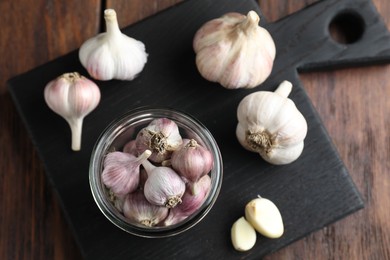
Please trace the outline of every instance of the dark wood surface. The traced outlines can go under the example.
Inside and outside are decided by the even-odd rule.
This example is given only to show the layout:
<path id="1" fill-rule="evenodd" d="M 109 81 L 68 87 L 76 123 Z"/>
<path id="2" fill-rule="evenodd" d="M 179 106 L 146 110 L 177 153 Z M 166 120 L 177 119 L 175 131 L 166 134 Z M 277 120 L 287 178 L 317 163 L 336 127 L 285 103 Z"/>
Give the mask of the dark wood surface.
<path id="1" fill-rule="evenodd" d="M 5 87 L 5 81 L 9 78 L 71 51 L 101 28 L 100 21 L 101 6 L 99 1 L 91 1 L 87 4 L 69 1 L 64 5 L 36 1 L 33 5 L 27 1 L 14 2 L 1 2 L 3 31 L 0 37 L 1 67 L 2 78 L 0 112 L 0 141 L 3 145 L 0 154 L 1 217 L 0 222 L 0 259 L 77 259 L 81 257 L 62 215 L 56 198 L 47 182 L 42 166 Z M 366 208 L 297 242 L 286 248 L 266 258 L 270 259 L 386 259 L 390 257 L 388 246 L 389 238 L 389 178 L 389 118 L 387 114 L 390 107 L 388 100 L 390 89 L 386 83 L 389 79 L 389 66 L 383 65 L 354 69 L 347 69 L 323 73 L 301 74 L 301 79 L 329 132 L 366 203 Z M 132 1 L 130 6 L 126 1 L 107 1 L 107 7 L 114 7 L 130 19 L 120 25 L 123 27 L 179 1 Z M 277 20 L 287 14 L 304 7 L 309 1 L 270 1 L 260 1 L 263 12 L 269 20 Z M 389 27 L 390 4 L 385 0 L 376 0 L 375 4 Z M 87 17 L 92 13 L 84 10 L 93 10 L 97 17 Z"/>

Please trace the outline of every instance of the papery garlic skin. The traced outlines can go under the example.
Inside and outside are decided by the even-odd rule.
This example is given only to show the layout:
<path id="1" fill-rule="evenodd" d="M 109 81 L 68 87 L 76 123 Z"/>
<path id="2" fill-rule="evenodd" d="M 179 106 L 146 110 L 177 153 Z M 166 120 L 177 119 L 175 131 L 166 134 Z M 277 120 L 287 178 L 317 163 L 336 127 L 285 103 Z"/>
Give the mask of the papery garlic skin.
<path id="1" fill-rule="evenodd" d="M 193 47 L 196 54 L 196 65 L 201 75 L 207 80 L 220 83 L 224 87 L 229 89 L 246 88 L 252 88 L 257 86 L 266 80 L 271 73 L 276 53 L 275 43 L 268 31 L 258 25 L 260 19 L 255 11 L 250 11 L 247 16 L 237 13 L 228 13 L 219 18 L 211 20 L 206 23 L 196 32 L 193 42 Z"/>
<path id="2" fill-rule="evenodd" d="M 149 159 L 154 162 L 159 163 L 169 158 L 174 150 L 178 149 L 181 145 L 183 141 L 178 128 L 177 124 L 172 120 L 165 118 L 157 118 L 152 121 L 144 128 L 140 130 L 136 137 L 136 146 L 138 153 L 142 152 L 147 149 L 152 151 L 152 154 Z"/>
<path id="3" fill-rule="evenodd" d="M 81 150 L 81 143 L 83 118 L 96 108 L 100 101 L 101 95 L 99 87 L 92 81 L 76 72 L 72 73 L 66 73 L 51 81 L 45 86 L 44 95 L 45 100 L 50 109 L 64 118 L 68 123 L 71 129 L 72 137 L 72 150 L 77 151 Z"/>
<path id="4" fill-rule="evenodd" d="M 239 104 L 237 111 L 238 124 L 236 130 L 236 135 L 241 145 L 245 148 L 250 151 L 259 153 L 263 159 L 272 164 L 279 165 L 291 163 L 297 159 L 302 153 L 304 146 L 304 142 L 307 132 L 307 123 L 304 117 L 291 99 L 287 98 L 292 88 L 292 84 L 287 81 L 283 81 L 279 86 L 275 92 L 263 91 L 254 92 L 245 97 Z"/>
<path id="5" fill-rule="evenodd" d="M 148 202 L 141 190 L 139 190 L 133 193 L 132 193 L 127 196 L 124 202 L 123 209 L 123 213 L 126 218 L 135 223 L 140 224 L 144 226 L 151 227 L 155 226 L 166 218 L 168 214 L 169 210 L 168 208 L 154 205 Z"/>
<path id="6" fill-rule="evenodd" d="M 138 157 L 128 153 L 120 152 L 112 152 L 106 155 L 104 162 L 104 166 L 103 171 L 101 177 L 103 182 L 114 194 L 123 196 L 136 190 L 138 187 L 140 179 L 140 165 L 150 156 L 151 152 L 147 150 L 142 154 Z"/>
<path id="7" fill-rule="evenodd" d="M 151 203 L 155 205 L 164 206 L 168 208 L 173 208 L 182 202 L 181 198 L 185 191 L 185 183 L 177 173 L 172 169 L 168 167 L 161 166 L 157 167 L 153 165 L 147 160 L 142 163 L 148 175 L 148 177 L 143 188 L 146 199 Z"/>
<path id="8" fill-rule="evenodd" d="M 106 32 L 99 34 L 83 43 L 79 50 L 79 59 L 81 63 L 87 70 L 91 77 L 98 80 L 109 80 L 113 79 L 124 80 L 132 80 L 142 71 L 147 61 L 147 54 L 145 51 L 145 45 L 141 42 L 121 33 L 119 28 L 115 10 L 111 9 L 106 9 L 104 12 L 104 17 L 106 24 Z"/>

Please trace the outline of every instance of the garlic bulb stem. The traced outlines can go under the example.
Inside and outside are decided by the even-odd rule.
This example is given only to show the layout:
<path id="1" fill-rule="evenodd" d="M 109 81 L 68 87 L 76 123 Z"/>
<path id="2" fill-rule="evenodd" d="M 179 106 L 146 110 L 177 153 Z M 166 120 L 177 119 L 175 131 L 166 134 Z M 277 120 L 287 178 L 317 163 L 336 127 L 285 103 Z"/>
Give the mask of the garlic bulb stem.
<path id="1" fill-rule="evenodd" d="M 245 20 L 241 23 L 239 25 L 243 30 L 245 32 L 250 29 L 252 28 L 256 29 L 258 26 L 260 19 L 260 18 L 255 11 L 249 11 Z"/>
<path id="2" fill-rule="evenodd" d="M 109 36 L 110 34 L 110 37 L 116 35 L 121 35 L 121 32 L 118 24 L 116 12 L 112 9 L 106 9 L 104 12 L 104 17 L 106 24 L 106 31 Z"/>
<path id="3" fill-rule="evenodd" d="M 155 166 L 151 163 L 150 162 L 149 160 L 144 160 L 146 161 L 143 161 L 142 165 L 145 169 L 147 173 L 148 177 L 152 171 L 157 167 Z M 151 155 L 151 151 L 150 150 L 145 150 L 148 151 Z"/>
<path id="4" fill-rule="evenodd" d="M 83 123 L 83 118 L 76 118 L 72 119 L 67 119 L 69 125 L 71 129 L 71 137 L 72 141 L 71 142 L 71 146 L 73 151 L 79 151 L 81 148 L 82 127 Z"/>
<path id="5" fill-rule="evenodd" d="M 292 83 L 286 80 L 282 82 L 274 92 L 274 93 L 278 94 L 283 97 L 287 98 L 291 92 L 292 90 Z"/>

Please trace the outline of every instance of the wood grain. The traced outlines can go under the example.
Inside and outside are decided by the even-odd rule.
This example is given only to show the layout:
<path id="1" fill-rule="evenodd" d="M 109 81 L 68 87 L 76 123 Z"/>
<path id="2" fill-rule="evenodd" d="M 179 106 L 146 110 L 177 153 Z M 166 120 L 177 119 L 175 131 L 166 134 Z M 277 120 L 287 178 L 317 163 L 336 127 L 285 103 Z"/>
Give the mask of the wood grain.
<path id="1" fill-rule="evenodd" d="M 5 81 L 9 78 L 62 55 L 78 47 L 86 39 L 99 31 L 101 19 L 101 2 L 97 0 L 89 1 L 67 1 L 63 3 L 51 1 L 18 1 L 0 1 L 2 32 L 0 36 L 0 77 L 2 81 L 0 88 L 0 188 L 0 210 L 2 214 L 0 221 L 0 259 L 81 259 L 79 251 L 61 212 L 60 206 L 47 181 L 42 166 L 5 87 Z M 388 209 L 390 205 L 390 155 L 389 120 L 390 103 L 388 99 L 390 95 L 390 66 L 385 65 L 300 75 L 301 79 L 331 136 L 354 181 L 365 199 L 366 205 L 365 209 L 319 231 L 267 257 L 268 259 L 390 259 L 390 213 Z M 120 26 L 124 27 L 180 1 L 139 0 L 121 1 L 108 0 L 106 6 L 117 9 Z M 311 0 L 258 0 L 268 21 L 275 21 L 315 1 Z M 379 11 L 390 29 L 390 3 L 386 0 L 373 0 Z"/>
<path id="2" fill-rule="evenodd" d="M 379 66 L 302 74 L 301 79 L 314 105 L 318 111 L 329 133 L 359 190 L 362 194 L 366 204 L 364 209 L 297 242 L 273 254 L 266 257 L 266 259 L 384 259 L 390 259 L 390 250 L 387 245 L 390 241 L 390 213 L 387 209 L 390 202 L 389 184 L 390 160 L 390 119 L 388 115 L 390 108 L 390 103 L 386 97 L 390 97 L 390 65 Z M 294 12 L 299 1 L 263 1 L 259 3 L 267 16 L 267 10 L 272 10 L 269 20 L 278 20 L 288 13 Z M 390 5 L 387 1 L 373 0 L 387 25 L 390 29 Z"/>
<path id="3" fill-rule="evenodd" d="M 99 20 L 97 15 L 100 10 L 100 1 L 94 0 L 81 2 L 72 0 L 64 2 L 20 0 L 16 1 L 1 1 L 0 5 L 2 30 L 0 36 L 0 80 L 0 142 L 2 149 L 0 149 L 0 210 L 1 214 L 0 223 L 0 259 L 77 259 L 81 257 L 68 226 L 65 222 L 58 202 L 49 185 L 39 159 L 6 89 L 6 80 L 13 76 L 24 72 L 77 48 L 86 39 L 97 32 L 99 27 Z"/>

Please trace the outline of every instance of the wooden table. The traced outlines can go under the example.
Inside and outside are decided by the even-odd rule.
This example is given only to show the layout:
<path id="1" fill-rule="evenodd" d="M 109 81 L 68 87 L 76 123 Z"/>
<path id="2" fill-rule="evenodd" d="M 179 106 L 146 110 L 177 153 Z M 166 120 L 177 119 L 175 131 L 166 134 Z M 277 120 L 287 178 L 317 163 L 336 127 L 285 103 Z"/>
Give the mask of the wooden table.
<path id="1" fill-rule="evenodd" d="M 38 0 L 33 0 L 0 1 L 0 21 L 2 28 L 0 35 L 0 148 L 0 259 L 81 259 L 80 253 L 62 214 L 60 206 L 46 178 L 42 165 L 6 88 L 6 80 L 77 48 L 88 38 L 102 30 L 102 10 L 107 7 L 117 9 L 121 27 L 131 24 L 179 2 L 181 0 L 113 0 L 101 1 L 97 0 L 81 1 L 72 0 L 59 2 Z M 390 65 L 381 65 L 301 75 L 301 79 L 331 136 L 355 183 L 362 194 L 366 204 L 365 208 L 265 258 L 270 259 L 390 259 L 390 121 Z M 315 1 L 311 0 L 259 0 L 261 8 L 269 21 L 275 21 L 290 13 L 294 12 Z M 388 26 L 390 29 L 390 2 L 386 0 L 372 0 Z"/>

